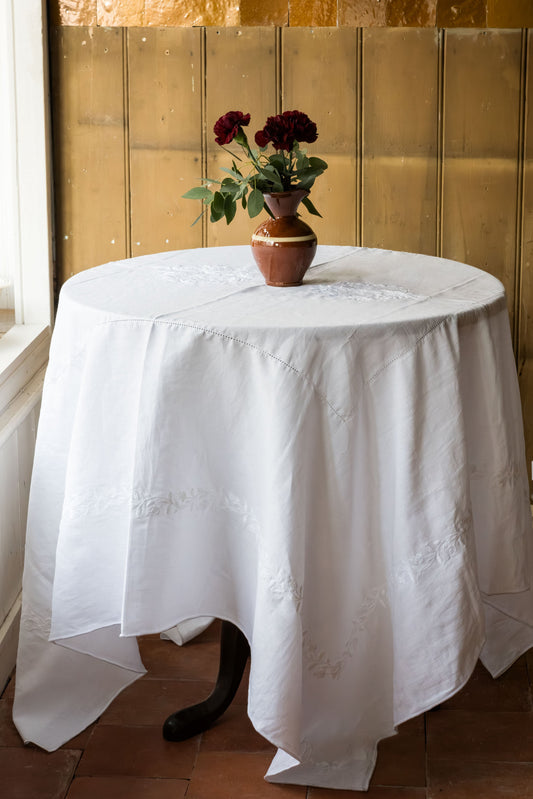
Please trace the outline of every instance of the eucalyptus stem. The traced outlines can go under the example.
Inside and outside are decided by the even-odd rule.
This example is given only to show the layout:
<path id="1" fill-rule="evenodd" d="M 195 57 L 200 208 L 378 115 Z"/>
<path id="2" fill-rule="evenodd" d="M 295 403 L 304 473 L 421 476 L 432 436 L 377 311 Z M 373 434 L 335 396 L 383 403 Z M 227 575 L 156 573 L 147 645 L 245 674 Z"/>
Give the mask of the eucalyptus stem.
<path id="1" fill-rule="evenodd" d="M 281 152 L 283 160 L 284 168 L 284 173 L 282 179 L 283 186 L 285 190 L 290 190 L 290 156 L 289 159 L 289 169 L 287 169 L 286 162 L 286 158 L 284 150 L 282 148 Z"/>
<path id="2" fill-rule="evenodd" d="M 261 170 L 261 165 L 255 157 L 250 147 L 246 134 L 241 127 L 235 139 L 245 150 L 249 157 L 252 163 L 257 169 Z"/>

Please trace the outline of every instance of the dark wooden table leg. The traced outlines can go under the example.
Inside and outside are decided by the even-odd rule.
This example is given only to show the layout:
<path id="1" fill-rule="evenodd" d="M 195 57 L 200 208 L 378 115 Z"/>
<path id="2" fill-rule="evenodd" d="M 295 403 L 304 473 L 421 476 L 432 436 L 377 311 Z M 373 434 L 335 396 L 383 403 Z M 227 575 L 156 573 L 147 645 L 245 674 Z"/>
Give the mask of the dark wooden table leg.
<path id="1" fill-rule="evenodd" d="M 249 654 L 249 648 L 247 640 L 240 630 L 230 622 L 222 621 L 220 647 L 220 658 L 219 671 L 216 684 L 210 696 L 202 702 L 174 713 L 168 717 L 163 726 L 163 737 L 170 741 L 182 741 L 194 736 L 208 729 L 226 710 L 233 699 L 241 681 L 243 673 Z"/>

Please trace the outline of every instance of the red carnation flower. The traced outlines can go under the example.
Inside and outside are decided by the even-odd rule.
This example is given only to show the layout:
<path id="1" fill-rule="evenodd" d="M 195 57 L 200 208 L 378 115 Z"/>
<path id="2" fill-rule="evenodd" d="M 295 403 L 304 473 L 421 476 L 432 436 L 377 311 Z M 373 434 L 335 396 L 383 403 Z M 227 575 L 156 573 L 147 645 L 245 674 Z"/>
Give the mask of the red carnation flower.
<path id="1" fill-rule="evenodd" d="M 238 133 L 240 127 L 249 125 L 250 119 L 250 114 L 244 114 L 240 111 L 230 111 L 218 119 L 214 126 L 214 132 L 216 135 L 215 142 L 220 145 L 230 144 Z"/>
<path id="2" fill-rule="evenodd" d="M 287 111 L 280 115 L 268 117 L 264 128 L 255 134 L 255 140 L 259 147 L 263 147 L 272 142 L 275 149 L 290 151 L 295 141 L 313 143 L 317 138 L 317 127 L 304 112 L 295 111 Z"/>
<path id="3" fill-rule="evenodd" d="M 263 147 L 267 146 L 270 141 L 270 139 L 265 132 L 266 127 L 265 125 L 265 129 L 256 132 L 255 137 L 255 142 L 259 147 Z"/>
<path id="4" fill-rule="evenodd" d="M 282 115 L 294 129 L 294 139 L 299 142 L 313 143 L 318 138 L 316 123 L 312 122 L 305 112 L 296 111 L 287 111 Z"/>

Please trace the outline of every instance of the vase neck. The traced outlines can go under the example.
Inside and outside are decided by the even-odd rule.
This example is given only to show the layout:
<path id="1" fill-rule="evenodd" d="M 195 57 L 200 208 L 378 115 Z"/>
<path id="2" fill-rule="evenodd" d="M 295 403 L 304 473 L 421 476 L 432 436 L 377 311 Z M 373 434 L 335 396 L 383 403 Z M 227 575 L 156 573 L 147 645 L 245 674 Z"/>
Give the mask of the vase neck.
<path id="1" fill-rule="evenodd" d="M 265 202 L 275 218 L 294 216 L 302 199 L 309 195 L 309 191 L 301 189 L 297 189 L 286 192 L 266 193 L 264 195 Z"/>

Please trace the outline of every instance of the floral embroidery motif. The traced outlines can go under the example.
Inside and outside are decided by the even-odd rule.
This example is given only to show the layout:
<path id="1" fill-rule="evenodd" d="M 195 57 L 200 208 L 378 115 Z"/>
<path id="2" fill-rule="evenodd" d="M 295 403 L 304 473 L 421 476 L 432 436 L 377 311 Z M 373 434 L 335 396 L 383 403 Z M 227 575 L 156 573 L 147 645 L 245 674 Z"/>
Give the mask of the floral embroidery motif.
<path id="1" fill-rule="evenodd" d="M 330 282 L 321 282 L 306 284 L 299 291 L 299 297 L 304 291 L 308 296 L 318 295 L 322 297 L 328 297 L 344 299 L 360 302 L 393 301 L 411 299 L 418 300 L 424 298 L 419 295 L 414 294 L 398 286 L 350 281 L 334 281 Z"/>
<path id="2" fill-rule="evenodd" d="M 30 632 L 38 636 L 47 640 L 51 629 L 51 614 L 39 612 L 34 609 L 36 606 L 27 602 L 21 617 L 21 627 Z"/>
<path id="3" fill-rule="evenodd" d="M 443 565 L 466 550 L 468 537 L 472 524 L 472 518 L 469 512 L 458 513 L 454 521 L 454 533 L 438 541 L 426 544 L 423 550 L 406 559 L 389 579 L 389 583 L 374 588 L 364 597 L 359 614 L 352 622 L 350 635 L 340 655 L 333 659 L 312 640 L 309 631 L 303 631 L 303 651 L 308 670 L 316 677 L 321 679 L 327 677 L 339 680 L 347 660 L 353 656 L 356 647 L 360 647 L 367 632 L 369 621 L 378 608 L 389 606 L 389 596 L 388 585 L 405 585 L 417 581 L 425 572 L 436 564 Z"/>
<path id="4" fill-rule="evenodd" d="M 265 550 L 265 543 L 260 535 L 260 524 L 252 511 L 244 501 L 231 492 L 220 489 L 191 488 L 186 490 L 170 491 L 159 494 L 153 494 L 139 488 L 131 490 L 127 486 L 123 486 L 111 492 L 106 486 L 82 491 L 78 494 L 70 493 L 63 512 L 63 519 L 70 521 L 90 515 L 103 515 L 121 506 L 130 507 L 134 516 L 138 519 L 176 514 L 183 511 L 198 512 L 222 511 L 239 516 L 244 531 L 255 539 L 259 547 L 258 562 L 272 596 L 280 599 L 289 598 L 293 605 L 296 613 L 300 612 L 303 596 L 303 588 L 288 570 L 281 569 L 277 557 L 272 553 Z"/>
<path id="5" fill-rule="evenodd" d="M 512 488 L 518 484 L 521 480 L 522 471 L 517 463 L 513 463 L 509 462 L 503 470 L 496 476 L 496 480 L 499 486 Z"/>
<path id="6" fill-rule="evenodd" d="M 127 505 L 130 501 L 131 493 L 128 488 L 123 486 L 113 490 L 107 488 L 102 486 L 68 493 L 63 508 L 62 519 L 70 521 L 90 515 L 100 516 L 123 505 Z"/>
<path id="7" fill-rule="evenodd" d="M 236 514 L 241 518 L 245 529 L 257 537 L 259 530 L 259 524 L 246 504 L 232 493 L 221 490 L 199 489 L 182 490 L 175 493 L 169 492 L 163 495 L 147 495 L 137 489 L 132 492 L 132 508 L 137 518 L 145 518 L 150 516 L 175 514 L 182 510 L 203 511 L 220 510 Z"/>
<path id="8" fill-rule="evenodd" d="M 230 263 L 222 264 L 218 263 L 208 264 L 176 263 L 178 264 L 155 264 L 150 267 L 161 278 L 180 284 L 198 287 L 208 285 L 221 286 L 230 284 L 251 283 L 260 283 L 261 279 L 256 266 L 252 263 L 236 266 Z"/>
<path id="9" fill-rule="evenodd" d="M 467 538 L 472 528 L 472 516 L 468 511 L 457 515 L 454 521 L 455 533 L 442 539 L 424 544 L 422 550 L 406 560 L 402 566 L 397 570 L 395 575 L 397 584 L 402 585 L 415 582 L 419 579 L 421 575 L 436 564 L 443 565 L 467 549 Z"/>
<path id="10" fill-rule="evenodd" d="M 501 487 L 513 487 L 523 479 L 523 475 L 521 465 L 515 461 L 508 460 L 497 472 L 490 469 L 480 469 L 475 465 L 471 466 L 470 475 L 472 479 L 477 479 L 490 478 Z"/>
<path id="11" fill-rule="evenodd" d="M 360 612 L 352 623 L 350 636 L 341 654 L 334 660 L 330 659 L 326 653 L 315 643 L 311 639 L 309 631 L 303 631 L 303 651 L 308 670 L 317 678 L 329 677 L 337 680 L 341 675 L 347 659 L 352 657 L 355 649 L 359 644 L 366 632 L 369 620 L 378 607 L 386 607 L 388 603 L 387 586 L 382 586 L 372 589 L 363 600 Z"/>
<path id="12" fill-rule="evenodd" d="M 292 575 L 288 574 L 281 575 L 278 573 L 277 577 L 272 576 L 269 581 L 269 587 L 272 595 L 283 598 L 289 595 L 294 604 L 297 613 L 300 612 L 303 599 L 303 587 L 296 581 Z"/>
<path id="13" fill-rule="evenodd" d="M 507 489 L 514 490 L 518 485 L 522 484 L 523 490 L 523 494 L 529 505 L 529 491 L 528 482 L 521 462 L 509 460 L 497 471 L 491 469 L 480 469 L 475 465 L 471 466 L 470 475 L 472 479 L 489 479 L 501 489 Z"/>

